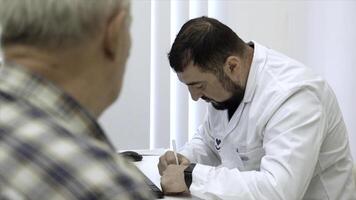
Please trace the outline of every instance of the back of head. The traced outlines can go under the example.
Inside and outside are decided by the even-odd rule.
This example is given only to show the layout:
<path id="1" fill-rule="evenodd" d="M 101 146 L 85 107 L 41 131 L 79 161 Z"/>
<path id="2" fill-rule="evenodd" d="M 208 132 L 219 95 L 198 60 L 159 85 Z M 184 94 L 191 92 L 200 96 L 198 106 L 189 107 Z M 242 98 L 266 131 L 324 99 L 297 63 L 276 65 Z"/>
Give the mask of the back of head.
<path id="1" fill-rule="evenodd" d="M 130 2 L 126 0 L 0 0 L 0 10 L 1 46 L 4 51 L 4 60 L 6 64 L 15 63 L 56 84 L 97 117 L 102 111 L 115 100 L 120 92 L 126 61 L 128 56 L 130 40 L 128 31 L 130 22 L 129 10 Z M 96 86 L 87 89 L 89 83 Z M 94 96 L 99 98 L 92 98 Z"/>
<path id="2" fill-rule="evenodd" d="M 20 44 L 29 45 L 42 48 L 60 48 L 77 44 L 94 36 L 108 18 L 120 9 L 127 6 L 127 1 L 121 0 L 0 0 L 0 25 L 2 30 L 1 39 L 1 45 L 4 47 L 15 44 Z"/>
<path id="3" fill-rule="evenodd" d="M 216 68 L 225 62 L 226 58 L 232 55 L 243 56 L 246 50 L 246 45 L 236 34 L 236 33 L 227 26 L 215 19 L 206 17 L 200 17 L 191 20 L 184 24 L 177 36 L 168 55 L 171 67 L 177 72 L 183 72 L 184 68 L 191 62 L 199 66 L 202 70 L 209 71 L 220 71 Z"/>

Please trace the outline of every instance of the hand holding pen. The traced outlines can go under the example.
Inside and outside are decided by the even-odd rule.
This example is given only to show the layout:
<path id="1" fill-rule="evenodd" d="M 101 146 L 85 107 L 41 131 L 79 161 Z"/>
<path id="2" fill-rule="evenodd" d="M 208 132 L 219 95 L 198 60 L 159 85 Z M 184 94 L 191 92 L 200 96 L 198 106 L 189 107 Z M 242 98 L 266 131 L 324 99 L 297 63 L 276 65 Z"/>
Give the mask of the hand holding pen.
<path id="1" fill-rule="evenodd" d="M 172 143 L 173 151 L 168 151 L 163 155 L 161 156 L 159 160 L 158 167 L 160 175 L 164 174 L 163 173 L 163 171 L 165 171 L 168 165 L 173 165 L 171 164 L 178 165 L 189 166 L 190 162 L 189 159 L 182 155 L 178 153 L 176 153 L 176 146 L 175 141 L 172 141 Z"/>
<path id="2" fill-rule="evenodd" d="M 189 192 L 189 190 L 185 182 L 184 175 L 184 170 L 189 166 L 190 162 L 187 158 L 182 155 L 178 153 L 176 153 L 176 144 L 174 140 L 172 140 L 172 145 L 173 151 L 168 151 L 163 155 L 160 157 L 158 165 L 159 172 L 161 176 L 161 185 L 162 189 L 165 194 L 177 194 Z"/>

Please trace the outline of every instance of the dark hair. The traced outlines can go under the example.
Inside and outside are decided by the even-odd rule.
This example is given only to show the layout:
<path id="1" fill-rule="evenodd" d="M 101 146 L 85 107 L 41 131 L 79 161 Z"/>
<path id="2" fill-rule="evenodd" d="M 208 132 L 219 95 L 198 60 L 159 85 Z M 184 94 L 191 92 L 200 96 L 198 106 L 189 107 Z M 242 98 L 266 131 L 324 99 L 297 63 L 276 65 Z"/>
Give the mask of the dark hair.
<path id="1" fill-rule="evenodd" d="M 171 66 L 176 72 L 183 72 L 184 68 L 192 61 L 196 65 L 197 65 L 204 71 L 220 71 L 219 66 L 221 66 L 230 55 L 244 56 L 246 49 L 246 43 L 238 37 L 234 31 L 227 26 L 215 19 L 203 16 L 198 18 L 192 19 L 185 23 L 179 32 L 172 46 L 170 53 L 167 55 Z"/>

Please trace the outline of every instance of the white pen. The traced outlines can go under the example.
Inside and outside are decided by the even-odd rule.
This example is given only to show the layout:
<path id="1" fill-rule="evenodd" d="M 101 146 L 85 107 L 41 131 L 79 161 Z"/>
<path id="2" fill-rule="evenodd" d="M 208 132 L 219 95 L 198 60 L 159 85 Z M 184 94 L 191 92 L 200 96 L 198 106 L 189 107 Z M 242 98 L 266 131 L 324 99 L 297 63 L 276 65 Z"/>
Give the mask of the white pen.
<path id="1" fill-rule="evenodd" d="M 177 151 L 176 148 L 176 143 L 174 139 L 172 139 L 172 144 L 174 155 L 176 160 L 176 164 L 179 165 L 179 163 L 176 151 Z"/>

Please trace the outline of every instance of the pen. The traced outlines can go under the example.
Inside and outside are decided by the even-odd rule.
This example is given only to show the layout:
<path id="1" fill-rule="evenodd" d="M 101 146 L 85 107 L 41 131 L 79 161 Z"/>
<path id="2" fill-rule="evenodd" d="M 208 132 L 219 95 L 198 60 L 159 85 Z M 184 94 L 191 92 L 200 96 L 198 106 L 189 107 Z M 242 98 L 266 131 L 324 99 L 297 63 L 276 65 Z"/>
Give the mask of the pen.
<path id="1" fill-rule="evenodd" d="M 179 165 L 179 163 L 176 151 L 176 143 L 174 139 L 172 140 L 172 144 L 174 155 L 176 160 L 176 164 Z"/>

